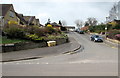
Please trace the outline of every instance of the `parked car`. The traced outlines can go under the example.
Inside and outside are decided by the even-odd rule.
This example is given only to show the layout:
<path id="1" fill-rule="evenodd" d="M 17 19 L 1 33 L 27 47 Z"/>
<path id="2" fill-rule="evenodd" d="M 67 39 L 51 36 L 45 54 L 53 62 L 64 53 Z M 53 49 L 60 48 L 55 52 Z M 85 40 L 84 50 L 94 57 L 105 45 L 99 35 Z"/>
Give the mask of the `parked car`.
<path id="1" fill-rule="evenodd" d="M 77 32 L 80 34 L 84 34 L 84 31 L 80 30 Z"/>
<path id="2" fill-rule="evenodd" d="M 81 29 L 75 29 L 75 32 L 77 32 Z"/>
<path id="3" fill-rule="evenodd" d="M 69 29 L 69 31 L 74 32 L 76 30 L 74 29 Z"/>
<path id="4" fill-rule="evenodd" d="M 103 42 L 103 38 L 101 36 L 97 35 L 92 35 L 90 38 L 91 41 L 98 42 Z"/>

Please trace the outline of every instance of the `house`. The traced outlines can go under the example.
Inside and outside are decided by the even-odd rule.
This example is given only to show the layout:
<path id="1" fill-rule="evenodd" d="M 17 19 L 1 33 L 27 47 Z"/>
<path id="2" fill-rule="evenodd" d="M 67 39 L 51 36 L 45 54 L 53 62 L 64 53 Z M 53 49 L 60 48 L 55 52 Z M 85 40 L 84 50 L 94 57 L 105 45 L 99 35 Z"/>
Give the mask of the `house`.
<path id="1" fill-rule="evenodd" d="M 51 23 L 52 27 L 57 29 L 61 29 L 61 25 L 60 25 L 55 22 Z"/>
<path id="2" fill-rule="evenodd" d="M 14 8 L 12 4 L 0 4 L 1 7 L 2 5 L 2 15 L 0 12 L 0 26 L 3 26 L 7 25 L 9 21 L 13 21 L 18 22 L 17 16 L 16 16 Z"/>
<path id="3" fill-rule="evenodd" d="M 39 26 L 40 26 L 40 22 L 39 19 L 36 19 L 36 25 Z"/>
<path id="4" fill-rule="evenodd" d="M 36 20 L 35 16 L 23 16 L 23 17 L 27 23 L 27 25 L 39 25 L 39 20 L 38 19 Z"/>
<path id="5" fill-rule="evenodd" d="M 75 30 L 75 26 L 63 26 L 69 31 L 69 30 L 72 31 L 70 30 L 74 31 Z"/>
<path id="6" fill-rule="evenodd" d="M 89 26 L 84 26 L 86 27 L 82 27 L 80 30 L 86 31 L 89 30 Z"/>
<path id="7" fill-rule="evenodd" d="M 27 25 L 27 23 L 23 17 L 23 14 L 20 14 L 16 13 L 16 15 L 18 19 L 18 24 L 21 25 Z"/>

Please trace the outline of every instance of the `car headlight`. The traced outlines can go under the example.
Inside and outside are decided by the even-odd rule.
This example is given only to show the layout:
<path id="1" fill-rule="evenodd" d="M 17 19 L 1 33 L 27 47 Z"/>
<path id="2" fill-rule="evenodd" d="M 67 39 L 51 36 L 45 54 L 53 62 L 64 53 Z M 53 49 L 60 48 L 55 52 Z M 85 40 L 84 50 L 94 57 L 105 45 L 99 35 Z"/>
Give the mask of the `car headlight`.
<path id="1" fill-rule="evenodd" d="M 97 38 L 94 39 L 97 40 Z"/>

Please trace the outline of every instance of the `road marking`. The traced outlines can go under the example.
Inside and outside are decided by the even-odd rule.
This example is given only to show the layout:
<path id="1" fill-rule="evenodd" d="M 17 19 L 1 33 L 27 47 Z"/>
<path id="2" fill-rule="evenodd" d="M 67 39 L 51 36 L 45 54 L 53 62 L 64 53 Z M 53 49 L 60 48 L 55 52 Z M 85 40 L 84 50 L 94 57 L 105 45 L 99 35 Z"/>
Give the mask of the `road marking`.
<path id="1" fill-rule="evenodd" d="M 69 64 L 73 64 L 77 63 L 81 64 L 90 63 L 92 64 L 97 63 L 117 63 L 117 61 L 111 60 L 83 60 L 79 61 L 69 62 Z"/>
<path id="2" fill-rule="evenodd" d="M 110 46 L 112 45 L 105 44 L 105 45 L 115 49 L 119 48 L 118 47 Z"/>

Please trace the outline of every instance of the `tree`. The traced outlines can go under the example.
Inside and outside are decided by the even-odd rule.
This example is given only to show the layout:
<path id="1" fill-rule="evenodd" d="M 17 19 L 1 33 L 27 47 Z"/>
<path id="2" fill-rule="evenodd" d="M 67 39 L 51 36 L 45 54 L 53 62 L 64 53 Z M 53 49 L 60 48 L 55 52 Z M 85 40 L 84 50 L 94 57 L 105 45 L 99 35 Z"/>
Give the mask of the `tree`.
<path id="1" fill-rule="evenodd" d="M 63 26 L 62 25 L 62 24 L 60 20 L 59 21 L 59 25 Z"/>
<path id="2" fill-rule="evenodd" d="M 86 21 L 84 26 L 89 26 L 89 23 Z"/>
<path id="3" fill-rule="evenodd" d="M 90 18 L 92 17 L 88 18 L 87 19 L 87 24 L 88 22 L 89 26 L 93 26 L 97 25 L 98 21 L 97 22 L 96 18 L 92 18 L 94 17 Z"/>
<path id="4" fill-rule="evenodd" d="M 64 20 L 62 20 L 62 24 L 63 26 L 67 25 L 66 21 Z"/>
<path id="5" fill-rule="evenodd" d="M 84 24 L 82 20 L 76 20 L 75 23 L 78 28 L 81 28 L 83 24 Z"/>

